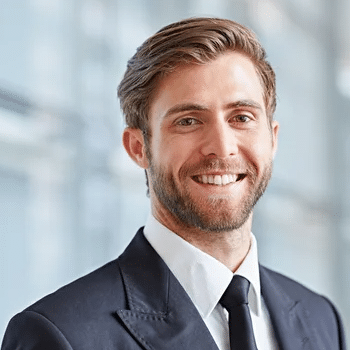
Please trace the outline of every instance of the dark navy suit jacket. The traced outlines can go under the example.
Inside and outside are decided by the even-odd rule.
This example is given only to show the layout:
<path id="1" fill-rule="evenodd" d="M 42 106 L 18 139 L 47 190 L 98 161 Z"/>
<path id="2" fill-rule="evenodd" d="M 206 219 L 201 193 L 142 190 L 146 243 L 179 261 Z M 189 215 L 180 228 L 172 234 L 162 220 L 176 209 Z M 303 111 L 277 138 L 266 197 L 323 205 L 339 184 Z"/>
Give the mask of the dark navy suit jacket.
<path id="1" fill-rule="evenodd" d="M 47 296 L 14 317 L 9 324 L 2 345 L 1 350 L 116 350 L 146 349 L 151 350 L 218 350 L 214 340 L 189 297 L 164 262 L 150 245 L 140 229 L 130 244 L 119 258 Z M 345 349 L 345 342 L 340 318 L 332 304 L 325 298 L 312 292 L 301 285 L 279 274 L 261 266 L 260 271 L 262 293 L 269 311 L 278 343 L 281 350 L 334 350 Z"/>

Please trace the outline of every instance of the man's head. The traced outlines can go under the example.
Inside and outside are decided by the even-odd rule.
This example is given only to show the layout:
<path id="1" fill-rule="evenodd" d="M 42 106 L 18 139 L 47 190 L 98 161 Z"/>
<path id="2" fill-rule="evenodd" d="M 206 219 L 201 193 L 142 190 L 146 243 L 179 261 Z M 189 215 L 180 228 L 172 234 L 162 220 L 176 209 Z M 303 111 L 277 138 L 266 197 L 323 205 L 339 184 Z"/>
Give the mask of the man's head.
<path id="1" fill-rule="evenodd" d="M 138 49 L 135 55 L 129 60 L 127 69 L 118 89 L 118 95 L 125 118 L 126 123 L 128 127 L 141 129 L 147 137 L 150 132 L 149 127 L 149 108 L 160 80 L 173 71 L 179 66 L 193 63 L 198 64 L 206 63 L 215 59 L 226 51 L 234 51 L 243 53 L 252 60 L 259 76 L 264 90 L 264 100 L 269 121 L 272 122 L 276 106 L 276 92 L 274 71 L 266 60 L 266 53 L 252 31 L 236 22 L 225 19 L 211 18 L 191 18 L 166 26 L 144 42 Z"/>
<path id="2" fill-rule="evenodd" d="M 219 232 L 236 230 L 246 223 L 256 202 L 264 191 L 271 176 L 272 160 L 276 148 L 278 125 L 272 119 L 275 106 L 275 77 L 270 65 L 266 62 L 264 51 L 251 32 L 235 22 L 217 19 L 190 19 L 166 27 L 145 42 L 129 62 L 128 69 L 119 88 L 119 94 L 128 125 L 123 137 L 124 145 L 132 159 L 146 170 L 150 184 L 150 190 L 153 214 L 162 222 L 175 229 L 180 226 L 208 232 Z"/>

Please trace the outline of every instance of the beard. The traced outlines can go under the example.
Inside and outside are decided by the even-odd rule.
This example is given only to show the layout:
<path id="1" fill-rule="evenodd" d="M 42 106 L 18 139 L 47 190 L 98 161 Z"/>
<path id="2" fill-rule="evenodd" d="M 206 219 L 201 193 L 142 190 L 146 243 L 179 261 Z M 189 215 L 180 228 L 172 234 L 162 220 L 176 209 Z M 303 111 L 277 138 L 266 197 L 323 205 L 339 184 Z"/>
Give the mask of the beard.
<path id="1" fill-rule="evenodd" d="M 215 233 L 226 232 L 239 229 L 248 219 L 255 205 L 265 191 L 271 177 L 272 171 L 272 159 L 266 165 L 259 180 L 257 170 L 254 166 L 245 164 L 233 164 L 220 159 L 205 159 L 196 165 L 188 166 L 185 165 L 179 169 L 179 182 L 185 184 L 186 179 L 192 174 L 209 173 L 214 170 L 220 170 L 226 173 L 235 173 L 234 169 L 244 169 L 245 176 L 241 181 L 246 181 L 248 186 L 245 194 L 239 194 L 240 198 L 240 203 L 232 207 L 232 201 L 238 201 L 231 194 L 226 197 L 219 196 L 205 196 L 198 198 L 194 198 L 188 186 L 184 185 L 180 188 L 176 183 L 173 175 L 165 171 L 161 166 L 155 165 L 149 156 L 149 176 L 153 191 L 161 204 L 177 219 L 188 229 L 195 228 L 203 231 Z M 243 184 L 236 184 L 240 186 Z"/>

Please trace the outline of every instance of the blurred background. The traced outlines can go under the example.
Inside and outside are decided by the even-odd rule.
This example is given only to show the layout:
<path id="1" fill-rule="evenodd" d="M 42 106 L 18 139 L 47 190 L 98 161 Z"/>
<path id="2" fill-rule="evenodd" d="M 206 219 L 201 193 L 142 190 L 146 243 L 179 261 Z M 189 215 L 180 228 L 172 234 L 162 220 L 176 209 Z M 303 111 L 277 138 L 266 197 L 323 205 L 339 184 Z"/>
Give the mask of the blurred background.
<path id="1" fill-rule="evenodd" d="M 233 19 L 252 28 L 257 34 L 267 51 L 269 59 L 277 74 L 278 107 L 275 118 L 280 121 L 280 138 L 273 179 L 267 192 L 256 208 L 253 231 L 258 238 L 260 261 L 270 267 L 284 273 L 332 299 L 341 312 L 349 341 L 350 319 L 350 154 L 350 2 L 345 0 L 66 0 L 2 0 L 0 4 L 0 340 L 10 317 L 46 294 L 118 256 L 147 217 L 149 208 L 143 171 L 130 161 L 121 146 L 121 134 L 124 126 L 115 91 L 126 67 L 126 62 L 145 39 L 166 24 L 191 16 L 215 16 Z"/>

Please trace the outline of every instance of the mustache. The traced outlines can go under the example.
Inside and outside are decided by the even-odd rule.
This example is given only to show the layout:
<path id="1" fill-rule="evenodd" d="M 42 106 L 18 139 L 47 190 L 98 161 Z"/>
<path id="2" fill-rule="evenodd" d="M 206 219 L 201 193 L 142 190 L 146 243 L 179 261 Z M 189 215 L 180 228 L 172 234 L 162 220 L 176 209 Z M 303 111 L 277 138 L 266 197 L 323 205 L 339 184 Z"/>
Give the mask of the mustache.
<path id="1" fill-rule="evenodd" d="M 214 172 L 218 171 L 228 173 L 243 173 L 249 175 L 253 175 L 257 173 L 255 167 L 242 161 L 236 160 L 231 160 L 216 158 L 205 158 L 197 163 L 189 165 L 185 164 L 180 168 L 179 173 L 180 178 L 188 176 L 192 176 L 200 174 Z"/>

